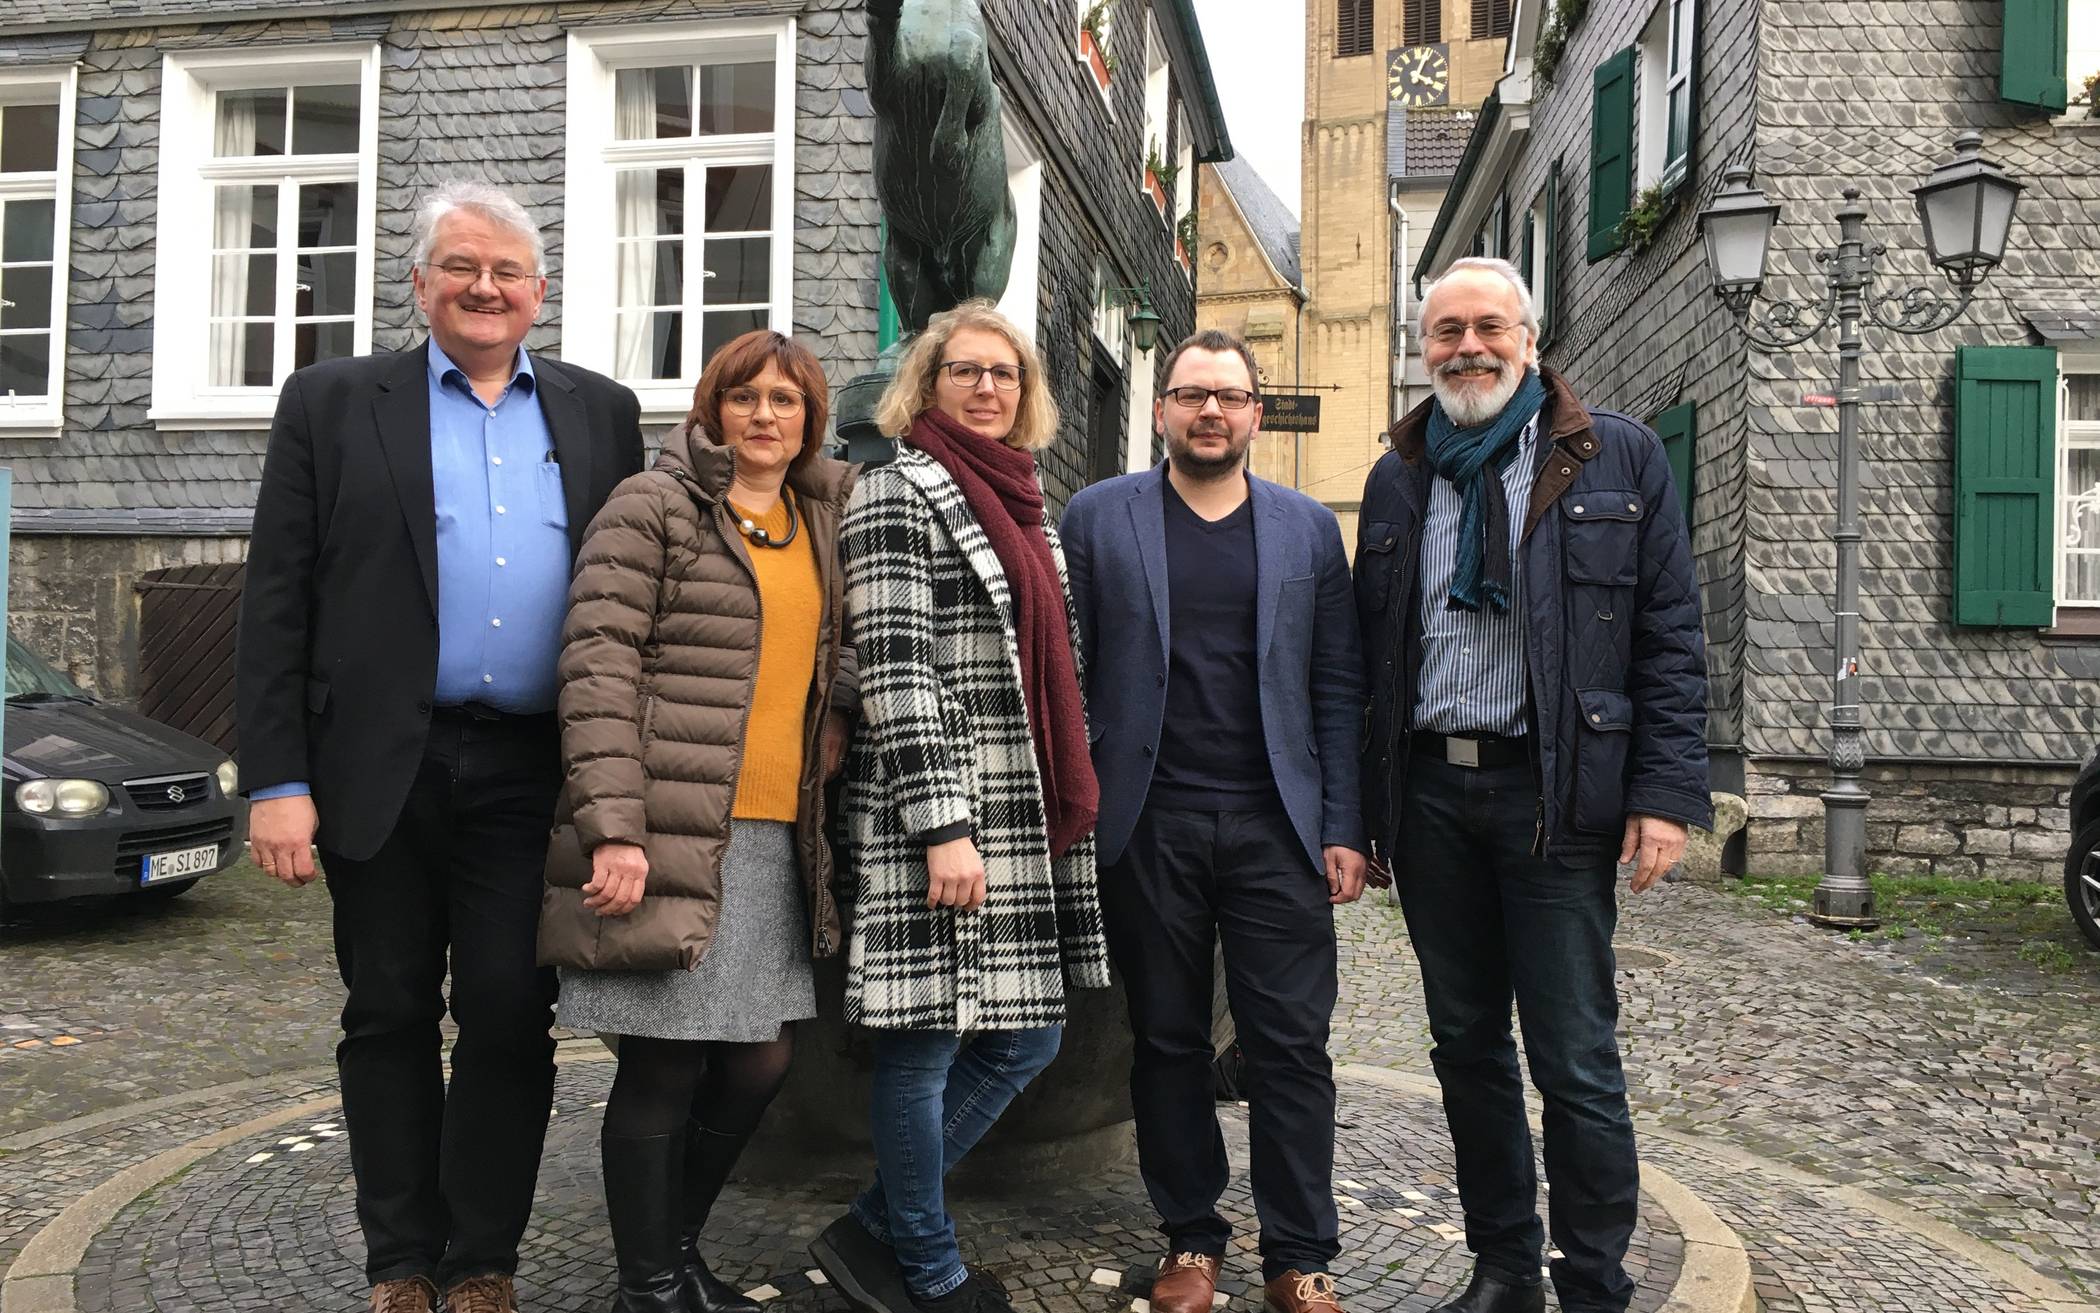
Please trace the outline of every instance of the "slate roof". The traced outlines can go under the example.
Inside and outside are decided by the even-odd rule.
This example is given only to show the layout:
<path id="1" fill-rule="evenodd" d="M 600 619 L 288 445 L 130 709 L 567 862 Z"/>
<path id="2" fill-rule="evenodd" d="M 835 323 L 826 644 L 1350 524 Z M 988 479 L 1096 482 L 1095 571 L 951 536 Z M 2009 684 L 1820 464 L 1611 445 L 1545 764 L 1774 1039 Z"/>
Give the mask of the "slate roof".
<path id="1" fill-rule="evenodd" d="M 2030 308 L 2022 311 L 2022 316 L 2030 327 L 2049 345 L 2087 344 L 2100 341 L 2100 306 L 2067 308 Z"/>
<path id="2" fill-rule="evenodd" d="M 227 20 L 258 12 L 280 13 L 293 10 L 341 8 L 335 0 L 9 0 L 0 7 L 0 34 L 42 30 L 78 30 L 95 27 L 146 26 L 161 18 Z M 397 8 L 414 7 L 405 0 Z"/>
<path id="3" fill-rule="evenodd" d="M 1398 106 L 1388 108 L 1386 175 L 1389 179 L 1451 176 L 1458 165 L 1478 115 L 1471 111 L 1460 109 L 1411 110 Z"/>
<path id="4" fill-rule="evenodd" d="M 1242 156 L 1215 164 L 1219 179 L 1232 195 L 1249 227 L 1270 261 L 1289 285 L 1302 290 L 1303 280 L 1299 258 L 1299 221 L 1270 187 Z"/>

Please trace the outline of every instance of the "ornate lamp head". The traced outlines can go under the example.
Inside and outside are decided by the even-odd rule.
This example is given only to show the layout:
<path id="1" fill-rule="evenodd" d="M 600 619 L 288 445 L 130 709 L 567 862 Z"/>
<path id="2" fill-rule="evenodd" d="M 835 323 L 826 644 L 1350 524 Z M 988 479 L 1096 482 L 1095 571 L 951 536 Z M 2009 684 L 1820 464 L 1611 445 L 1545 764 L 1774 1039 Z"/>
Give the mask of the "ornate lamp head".
<path id="1" fill-rule="evenodd" d="M 1925 183 L 1913 190 L 1932 261 L 1966 292 L 2002 261 L 2018 195 L 2025 187 L 1981 155 L 1982 135 L 1970 129 L 1955 138 L 1956 157 L 1938 166 Z"/>
<path id="2" fill-rule="evenodd" d="M 1724 173 L 1726 185 L 1699 217 L 1709 266 L 1713 273 L 1717 294 L 1739 318 L 1746 314 L 1764 279 L 1770 239 L 1781 209 L 1751 183 L 1751 170 L 1735 165 Z"/>

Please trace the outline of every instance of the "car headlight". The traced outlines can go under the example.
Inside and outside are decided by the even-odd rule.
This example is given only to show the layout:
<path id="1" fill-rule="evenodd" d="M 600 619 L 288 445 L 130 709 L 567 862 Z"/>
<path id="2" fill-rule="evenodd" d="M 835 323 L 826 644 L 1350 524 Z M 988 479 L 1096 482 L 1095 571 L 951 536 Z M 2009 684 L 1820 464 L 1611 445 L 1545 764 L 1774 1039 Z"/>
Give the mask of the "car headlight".
<path id="1" fill-rule="evenodd" d="M 40 815 L 57 815 L 70 818 L 86 817 L 98 814 L 107 807 L 110 799 L 108 789 L 97 781 L 72 779 L 40 779 L 25 782 L 18 787 L 15 794 L 18 807 L 25 812 Z"/>
<path id="2" fill-rule="evenodd" d="M 236 764 L 230 759 L 218 765 L 215 770 L 215 776 L 222 795 L 229 798 L 235 797 L 238 792 L 238 774 Z"/>

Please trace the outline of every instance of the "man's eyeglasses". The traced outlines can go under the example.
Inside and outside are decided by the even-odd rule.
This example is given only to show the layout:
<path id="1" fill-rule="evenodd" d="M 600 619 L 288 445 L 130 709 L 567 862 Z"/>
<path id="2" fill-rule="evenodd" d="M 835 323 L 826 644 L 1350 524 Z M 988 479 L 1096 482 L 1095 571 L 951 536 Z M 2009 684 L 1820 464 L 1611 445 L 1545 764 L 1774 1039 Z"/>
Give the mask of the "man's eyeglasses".
<path id="1" fill-rule="evenodd" d="M 1167 390 L 1164 395 L 1180 407 L 1190 410 L 1201 410 L 1213 396 L 1221 409 L 1228 411 L 1242 410 L 1257 398 L 1254 392 L 1237 388 L 1210 389 L 1194 386 L 1185 386 Z"/>
<path id="2" fill-rule="evenodd" d="M 1444 321 L 1428 328 L 1424 335 L 1430 340 L 1445 346 L 1455 345 L 1463 340 L 1469 328 L 1482 343 L 1490 345 L 1503 341 L 1520 329 L 1522 325 L 1496 319 L 1486 319 L 1469 324 L 1461 321 Z"/>
<path id="3" fill-rule="evenodd" d="M 995 389 L 1007 392 L 1015 391 L 1021 386 L 1024 372 L 1021 366 L 1002 363 L 988 367 L 975 362 L 957 360 L 944 362 L 937 367 L 958 386 L 967 389 L 974 389 L 986 374 L 990 375 Z"/>
<path id="4" fill-rule="evenodd" d="M 465 286 L 478 282 L 484 272 L 499 289 L 512 290 L 537 274 L 517 265 L 507 264 L 494 267 L 481 266 L 464 260 L 455 260 L 432 265 L 424 264 L 426 271 L 433 270 L 455 285 Z"/>
<path id="5" fill-rule="evenodd" d="M 719 390 L 719 395 L 723 409 L 740 417 L 747 417 L 755 413 L 762 396 L 767 401 L 773 414 L 779 417 L 791 417 L 800 413 L 804 404 L 804 394 L 798 390 L 778 387 L 764 391 L 748 386 L 736 386 Z"/>

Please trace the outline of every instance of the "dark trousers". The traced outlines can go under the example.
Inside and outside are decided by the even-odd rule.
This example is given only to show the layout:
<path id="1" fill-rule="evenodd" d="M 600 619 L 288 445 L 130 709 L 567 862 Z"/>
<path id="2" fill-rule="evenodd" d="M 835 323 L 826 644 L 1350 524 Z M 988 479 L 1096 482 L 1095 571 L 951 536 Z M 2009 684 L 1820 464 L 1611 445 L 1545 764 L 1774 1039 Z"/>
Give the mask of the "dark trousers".
<path id="1" fill-rule="evenodd" d="M 1532 1079 L 1543 1101 L 1544 1159 L 1550 1190 L 1551 1237 L 1561 1255 L 1550 1267 L 1562 1309 L 1624 1313 L 1635 1290 L 1622 1265 L 1637 1213 L 1638 1166 L 1615 1032 L 1618 1007 L 1611 940 L 1616 920 L 1615 868 L 1609 856 L 1569 861 L 1531 856 L 1538 792 L 1530 766 L 1473 770 L 1419 754 L 1411 760 L 1399 830 L 1403 850 L 1393 865 L 1407 926 L 1422 972 L 1437 1075 L 1453 1142 L 1468 1244 L 1480 1264 L 1510 1282 L 1536 1283 L 1542 1244 L 1532 1146 L 1510 1017 L 1515 1002 Z"/>
<path id="2" fill-rule="evenodd" d="M 323 852 L 339 968 L 348 990 L 337 1057 L 369 1277 L 374 1283 L 422 1274 L 445 1288 L 472 1275 L 515 1272 L 518 1245 L 530 1213 L 555 1078 L 550 1027 L 555 975 L 534 963 L 544 860 L 560 773 L 558 732 L 551 716 L 433 724 L 418 773 L 396 828 L 371 860 L 353 861 Z M 449 956 L 450 1009 L 457 1026 L 448 1092 L 443 1074 L 440 1031 Z"/>
<path id="3" fill-rule="evenodd" d="M 1231 1231 L 1216 1209 L 1230 1172 L 1215 1108 L 1213 1027 L 1214 963 L 1221 940 L 1229 1003 L 1246 1063 L 1251 1177 L 1266 1281 L 1288 1270 L 1326 1271 L 1339 1251 L 1337 1212 L 1331 1186 L 1336 1097 L 1326 1045 L 1337 994 L 1337 951 L 1328 892 L 1281 807 L 1257 811 L 1208 812 L 1147 807 L 1122 857 L 1101 875 L 1100 893 L 1110 951 L 1125 984 L 1134 1041 L 1131 1083 L 1141 1173 L 1171 1249 L 1222 1255 Z"/>

